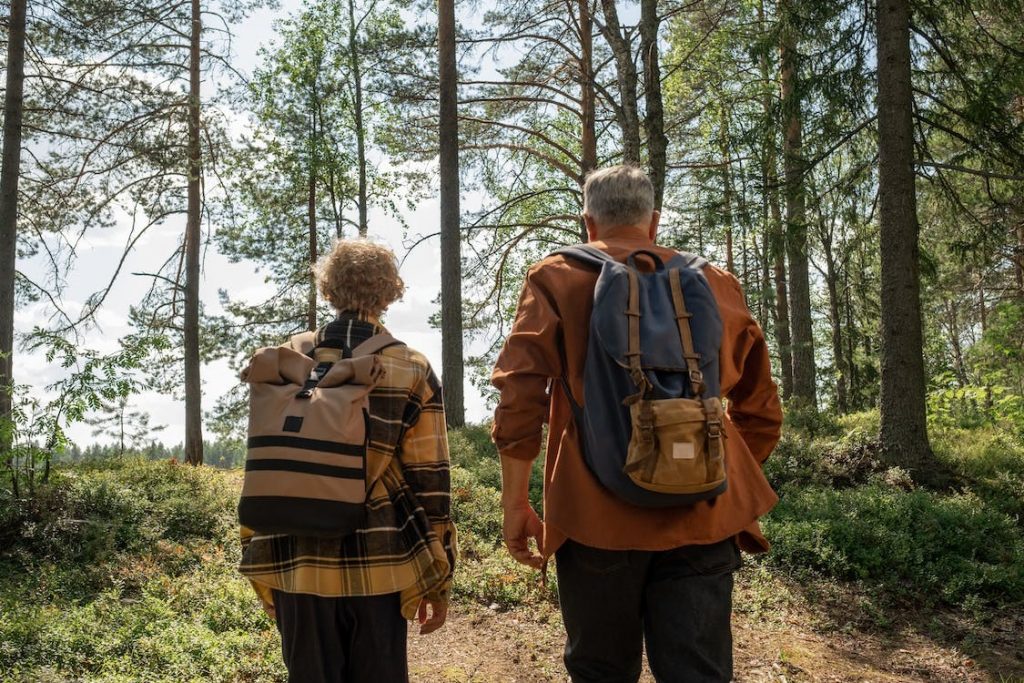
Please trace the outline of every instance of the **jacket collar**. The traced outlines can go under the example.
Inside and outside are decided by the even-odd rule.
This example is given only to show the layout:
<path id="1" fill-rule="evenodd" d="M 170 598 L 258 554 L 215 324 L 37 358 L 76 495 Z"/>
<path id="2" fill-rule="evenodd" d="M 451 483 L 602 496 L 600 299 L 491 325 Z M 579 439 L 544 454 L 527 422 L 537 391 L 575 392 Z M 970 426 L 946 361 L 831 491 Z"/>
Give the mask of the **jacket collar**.
<path id="1" fill-rule="evenodd" d="M 335 319 L 335 322 L 341 321 L 346 323 L 350 321 L 365 323 L 381 330 L 385 329 L 378 317 L 362 311 L 352 311 L 346 310 L 338 313 Z"/>

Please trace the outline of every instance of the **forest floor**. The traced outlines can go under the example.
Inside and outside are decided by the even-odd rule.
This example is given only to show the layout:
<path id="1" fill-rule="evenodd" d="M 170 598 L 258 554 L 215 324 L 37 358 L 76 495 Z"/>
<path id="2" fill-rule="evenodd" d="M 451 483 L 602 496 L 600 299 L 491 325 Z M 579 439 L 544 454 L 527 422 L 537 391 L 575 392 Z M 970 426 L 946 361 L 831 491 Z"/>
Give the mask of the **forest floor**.
<path id="1" fill-rule="evenodd" d="M 963 471 L 960 489 L 936 491 L 910 487 L 894 472 L 867 466 L 857 433 L 876 433 L 877 427 L 843 424 L 840 437 L 811 439 L 794 433 L 780 446 L 767 468 L 782 500 L 762 522 L 774 548 L 767 556 L 750 557 L 736 576 L 733 627 L 737 683 L 863 682 L 1024 683 L 1024 447 L 996 430 L 957 431 L 943 438 L 964 447 L 939 451 Z M 278 632 L 239 573 L 236 508 L 243 473 L 126 458 L 60 466 L 30 497 L 14 498 L 0 486 L 0 683 L 284 683 Z M 410 627 L 410 666 L 412 683 L 518 683 L 568 680 L 562 662 L 564 632 L 557 604 L 557 581 L 542 587 L 538 573 L 514 562 L 501 546 L 500 471 L 485 428 L 451 432 L 453 515 L 459 526 L 460 559 L 448 624 L 438 633 L 421 637 Z"/>
<path id="2" fill-rule="evenodd" d="M 1004 612 L 985 618 L 983 626 L 952 611 L 916 610 L 912 605 L 888 606 L 885 612 L 848 587 L 834 586 L 823 592 L 819 586 L 809 591 L 795 586 L 784 587 L 772 578 L 765 584 L 755 570 L 745 570 L 737 584 L 734 624 L 735 679 L 736 683 L 861 682 L 1024 682 L 1024 652 L 1020 651 L 1024 629 L 1024 611 Z M 411 680 L 426 683 L 511 683 L 568 681 L 561 659 L 564 637 L 558 609 L 550 604 L 504 611 L 463 603 L 454 605 L 448 622 L 440 632 L 422 638 L 410 629 Z M 641 680 L 648 683 L 654 680 L 646 669 Z"/>

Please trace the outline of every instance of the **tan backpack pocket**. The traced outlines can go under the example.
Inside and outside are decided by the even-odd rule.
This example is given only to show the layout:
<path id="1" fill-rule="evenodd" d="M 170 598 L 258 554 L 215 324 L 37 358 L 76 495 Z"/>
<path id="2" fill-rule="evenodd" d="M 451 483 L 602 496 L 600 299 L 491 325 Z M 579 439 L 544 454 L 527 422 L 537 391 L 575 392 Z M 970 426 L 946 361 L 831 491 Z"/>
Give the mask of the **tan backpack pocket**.
<path id="1" fill-rule="evenodd" d="M 639 400 L 631 405 L 632 434 L 625 464 L 623 470 L 636 485 L 648 490 L 668 494 L 698 494 L 716 489 L 724 485 L 726 478 L 722 424 L 723 413 L 720 401 L 716 399 L 701 400 L 681 398 L 658 400 Z"/>

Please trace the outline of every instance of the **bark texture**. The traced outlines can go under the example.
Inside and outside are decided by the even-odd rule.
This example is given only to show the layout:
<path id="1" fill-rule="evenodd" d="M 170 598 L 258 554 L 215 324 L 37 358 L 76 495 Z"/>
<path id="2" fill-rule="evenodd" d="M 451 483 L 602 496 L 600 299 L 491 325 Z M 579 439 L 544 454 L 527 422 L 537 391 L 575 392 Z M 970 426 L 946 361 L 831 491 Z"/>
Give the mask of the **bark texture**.
<path id="1" fill-rule="evenodd" d="M 201 171 L 200 108 L 200 50 L 201 16 L 200 0 L 191 0 L 191 17 L 188 120 L 188 171 L 186 232 L 184 241 L 185 255 L 185 289 L 183 331 L 184 370 L 185 374 L 185 459 L 189 464 L 198 465 L 203 464 L 201 360 L 200 356 L 199 297 L 201 223 Z"/>
<path id="2" fill-rule="evenodd" d="M 916 211 L 912 107 L 910 33 L 910 8 L 908 0 L 879 0 L 877 5 L 879 166 L 879 198 L 881 233 L 881 423 L 880 436 L 884 451 L 894 460 L 904 465 L 916 476 L 927 475 L 933 459 L 927 435 L 919 270 L 919 227 Z"/>
<path id="3" fill-rule="evenodd" d="M 657 0 L 641 0 L 640 33 L 640 42 L 645 101 L 644 127 L 647 137 L 648 167 L 649 175 L 654 188 L 656 210 L 662 210 L 666 173 L 668 141 L 664 131 L 664 110 L 661 86 L 660 57 L 658 45 L 658 36 L 660 21 L 657 9 Z"/>
<path id="4" fill-rule="evenodd" d="M 357 31 L 354 0 L 349 0 L 349 54 L 354 100 L 354 109 L 353 113 L 357 147 L 358 181 L 358 232 L 361 237 L 366 237 L 368 230 L 368 200 L 367 181 L 366 134 L 363 107 L 363 90 L 362 77 Z"/>
<path id="5" fill-rule="evenodd" d="M 315 271 L 315 266 L 318 258 L 317 219 L 317 209 L 316 176 L 315 171 L 311 170 L 308 183 L 308 197 L 307 202 L 309 254 L 308 258 L 309 268 L 309 281 L 307 297 L 307 329 L 312 331 L 317 329 L 317 289 Z"/>
<path id="6" fill-rule="evenodd" d="M 798 66 L 794 30 L 784 29 L 780 53 L 782 68 L 782 107 L 784 131 L 784 160 L 786 211 L 786 246 L 789 270 L 789 291 L 793 380 L 792 397 L 810 409 L 816 409 L 816 386 L 807 243 L 805 172 L 802 154 L 802 123 L 799 91 L 797 82 Z"/>
<path id="7" fill-rule="evenodd" d="M 771 281 L 773 285 L 772 312 L 781 370 L 782 396 L 785 401 L 791 397 L 793 388 L 793 378 L 790 327 L 785 257 L 785 237 L 779 197 L 779 182 L 777 170 L 777 136 L 772 95 L 774 84 L 769 75 L 770 71 L 768 53 L 763 53 L 759 61 L 761 76 L 764 86 L 762 96 L 762 109 L 766 121 L 762 175 L 763 191 L 769 215 L 766 219 L 765 262 L 771 261 Z M 758 7 L 758 20 L 763 32 L 767 33 L 764 2 L 760 0 Z M 766 297 L 771 286 L 765 282 Z"/>
<path id="8" fill-rule="evenodd" d="M 593 18 L 590 7 L 590 0 L 578 0 L 579 22 L 578 27 L 581 51 L 578 63 L 579 70 L 581 129 L 581 171 L 578 182 L 581 192 L 586 176 L 598 166 L 596 126 L 596 97 L 593 70 Z M 581 216 L 579 227 L 581 242 L 586 242 L 588 238 L 585 223 Z"/>
<path id="9" fill-rule="evenodd" d="M 641 161 L 639 115 L 637 109 L 637 85 L 638 79 L 631 46 L 627 36 L 623 33 L 619 19 L 615 0 L 601 0 L 604 19 L 601 30 L 612 51 L 616 66 L 616 77 L 619 94 L 619 104 L 616 110 L 616 116 L 621 130 L 622 140 L 623 163 L 639 165 Z"/>
<path id="10" fill-rule="evenodd" d="M 458 427 L 464 424 L 463 380 L 464 376 L 461 275 L 461 248 L 459 194 L 460 190 L 457 103 L 457 75 L 454 0 L 438 0 L 439 78 L 439 153 L 442 285 L 441 290 L 442 344 L 442 381 L 444 386 L 446 415 L 449 426 Z"/>
<path id="11" fill-rule="evenodd" d="M 23 97 L 26 30 L 26 0 L 12 0 L 8 28 L 6 88 L 4 102 L 3 148 L 0 166 L 0 425 L 6 424 L 11 416 L 12 401 L 15 282 L 17 241 L 18 191 L 21 157 L 24 101 Z M 10 432 L 0 426 L 0 459 L 6 461 L 11 445 Z"/>

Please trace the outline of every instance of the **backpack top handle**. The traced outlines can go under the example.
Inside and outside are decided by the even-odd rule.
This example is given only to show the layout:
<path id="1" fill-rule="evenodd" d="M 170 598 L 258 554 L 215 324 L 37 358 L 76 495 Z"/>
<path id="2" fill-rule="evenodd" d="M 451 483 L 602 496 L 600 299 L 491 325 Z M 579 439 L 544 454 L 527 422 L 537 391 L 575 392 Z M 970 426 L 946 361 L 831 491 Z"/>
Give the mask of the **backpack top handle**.
<path id="1" fill-rule="evenodd" d="M 638 270 L 635 259 L 636 256 L 641 255 L 645 255 L 649 257 L 654 261 L 655 267 L 654 272 L 663 271 L 665 268 L 665 264 L 663 260 L 659 255 L 652 251 L 647 249 L 640 249 L 631 253 L 627 258 L 626 262 L 628 266 L 635 270 Z"/>

